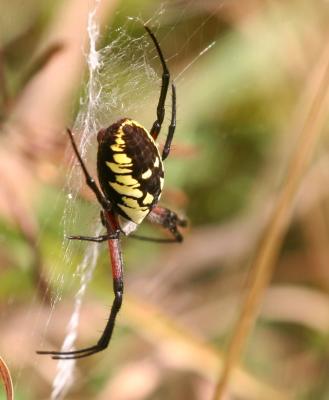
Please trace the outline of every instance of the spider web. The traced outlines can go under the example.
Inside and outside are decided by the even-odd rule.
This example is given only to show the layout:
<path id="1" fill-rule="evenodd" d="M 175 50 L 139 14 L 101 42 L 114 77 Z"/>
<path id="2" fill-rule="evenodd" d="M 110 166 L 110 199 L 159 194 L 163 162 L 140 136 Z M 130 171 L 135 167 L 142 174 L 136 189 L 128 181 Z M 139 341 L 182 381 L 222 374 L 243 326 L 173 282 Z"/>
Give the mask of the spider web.
<path id="1" fill-rule="evenodd" d="M 160 76 L 151 66 L 151 59 L 156 57 L 156 51 L 144 31 L 140 37 L 132 37 L 129 33 L 130 26 L 137 23 L 142 26 L 142 21 L 130 17 L 125 25 L 111 32 L 107 40 L 109 44 L 97 50 L 97 46 L 100 39 L 99 31 L 94 19 L 97 8 L 98 0 L 95 8 L 90 12 L 87 27 L 89 38 L 89 53 L 85 56 L 88 67 L 88 78 L 84 92 L 80 99 L 79 112 L 73 125 L 76 141 L 80 141 L 79 150 L 84 159 L 88 158 L 88 164 L 95 165 L 95 152 L 90 152 L 96 142 L 96 134 L 101 127 L 108 126 L 123 116 L 132 117 L 143 110 L 143 102 L 146 96 L 152 96 L 151 92 L 154 87 L 159 90 L 161 83 L 161 65 L 159 66 Z M 66 327 L 66 334 L 61 350 L 66 351 L 74 349 L 82 302 L 86 289 L 95 269 L 99 252 L 99 245 L 95 243 L 86 243 L 84 255 L 76 270 L 75 276 L 79 279 L 79 288 L 76 293 L 73 311 Z M 79 216 L 75 200 L 85 180 L 80 167 L 73 156 L 65 189 L 67 199 L 62 221 L 65 235 L 77 231 L 76 227 Z M 57 372 L 53 382 L 51 400 L 63 399 L 74 382 L 74 374 L 75 360 L 59 360 L 57 366 Z M 64 263 L 70 265 L 74 245 L 63 240 Z M 94 221 L 99 220 L 99 210 L 94 206 L 90 206 L 90 218 Z M 102 228 L 99 222 L 95 222 L 93 230 L 95 236 L 99 235 Z M 53 310 L 62 295 L 58 292 L 52 306 Z M 153 27 L 162 11 L 159 11 L 152 20 Z M 153 94 L 155 98 L 154 103 L 156 108 L 156 94 Z M 95 176 L 95 172 L 91 169 L 91 173 Z"/>
<path id="2" fill-rule="evenodd" d="M 89 50 L 85 56 L 88 69 L 88 74 L 79 103 L 79 110 L 72 128 L 78 147 L 91 175 L 96 176 L 95 166 L 96 136 L 100 128 L 106 127 L 120 118 L 129 117 L 142 121 L 146 128 L 151 127 L 156 116 L 155 112 L 161 85 L 161 76 L 162 70 L 156 49 L 142 26 L 144 22 L 151 26 L 156 36 L 161 16 L 166 11 L 162 4 L 149 21 L 143 21 L 139 18 L 127 18 L 126 23 L 111 31 L 105 36 L 100 38 L 99 29 L 95 22 L 97 7 L 101 0 L 95 0 L 95 8 L 90 11 L 88 20 Z M 78 244 L 62 239 L 64 269 L 72 269 L 72 263 L 77 247 L 84 253 L 68 286 L 77 287 L 72 313 L 66 327 L 66 332 L 61 351 L 68 351 L 74 349 L 83 298 L 96 266 L 100 248 L 99 244 L 85 242 Z M 66 202 L 62 220 L 64 235 L 83 233 L 79 227 L 80 217 L 76 199 L 85 186 L 85 180 L 75 156 L 72 156 L 68 171 L 66 184 L 63 190 Z M 74 382 L 75 360 L 59 360 L 57 364 L 57 372 L 53 382 L 51 400 L 59 400 L 64 398 Z M 83 226 L 88 228 L 87 235 L 99 235 L 102 229 L 99 219 L 99 207 L 86 201 Z M 51 280 L 59 282 L 45 330 L 45 337 L 56 306 L 62 298 L 64 275 L 60 273 Z M 193 63 L 215 44 L 211 43 L 196 56 L 176 77 L 176 83 Z M 136 25 L 141 27 L 139 37 L 129 32 L 136 29 Z M 148 104 L 153 104 L 152 111 L 145 110 L 146 99 Z M 183 17 L 187 7 L 177 19 Z M 197 30 L 187 40 L 191 41 Z M 106 46 L 99 45 L 102 41 L 106 42 Z M 111 277 L 108 284 L 111 285 Z"/>

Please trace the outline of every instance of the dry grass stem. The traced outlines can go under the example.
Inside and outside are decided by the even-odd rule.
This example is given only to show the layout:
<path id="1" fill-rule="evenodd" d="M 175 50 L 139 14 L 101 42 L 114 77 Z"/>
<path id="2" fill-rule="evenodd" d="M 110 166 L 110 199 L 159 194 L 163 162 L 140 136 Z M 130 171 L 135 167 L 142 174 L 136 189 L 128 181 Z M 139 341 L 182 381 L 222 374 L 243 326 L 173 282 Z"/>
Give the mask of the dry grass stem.
<path id="1" fill-rule="evenodd" d="M 308 107 L 300 115 L 300 119 L 305 116 L 296 150 L 292 156 L 290 165 L 286 175 L 286 180 L 279 194 L 270 220 L 264 234 L 253 263 L 250 276 L 250 288 L 247 293 L 240 316 L 230 342 L 224 368 L 221 372 L 219 381 L 215 391 L 214 400 L 224 399 L 233 370 L 240 358 L 247 339 L 252 329 L 260 307 L 264 292 L 270 280 L 277 255 L 290 220 L 295 202 L 297 192 L 304 174 L 312 156 L 323 125 L 327 102 L 327 95 L 329 79 L 329 46 L 324 51 L 319 63 L 311 74 L 311 78 L 306 88 L 309 94 L 309 88 L 315 88 L 315 94 Z"/>

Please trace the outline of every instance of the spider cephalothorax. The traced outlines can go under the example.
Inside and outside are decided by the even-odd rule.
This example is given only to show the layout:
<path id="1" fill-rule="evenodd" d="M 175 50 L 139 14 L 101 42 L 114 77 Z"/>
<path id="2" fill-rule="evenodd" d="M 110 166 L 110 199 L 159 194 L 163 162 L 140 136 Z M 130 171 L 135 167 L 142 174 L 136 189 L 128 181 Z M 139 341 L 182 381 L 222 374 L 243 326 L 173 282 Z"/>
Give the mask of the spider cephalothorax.
<path id="1" fill-rule="evenodd" d="M 108 241 L 113 279 L 114 299 L 109 318 L 101 337 L 95 345 L 78 350 L 64 351 L 38 351 L 39 354 L 50 354 L 55 359 L 74 359 L 89 356 L 105 349 L 109 344 L 112 334 L 116 317 L 121 307 L 123 294 L 123 265 L 120 244 L 120 237 L 122 233 L 128 235 L 147 217 L 151 222 L 161 225 L 173 235 L 173 239 L 165 238 L 147 238 L 142 236 L 130 235 L 136 238 L 160 242 L 181 242 L 183 238 L 177 227 L 186 226 L 186 221 L 180 218 L 172 211 L 157 205 L 163 186 L 164 178 L 163 161 L 168 157 L 176 125 L 176 93 L 175 86 L 172 82 L 172 104 L 171 119 L 164 147 L 160 154 L 156 141 L 161 129 L 165 113 L 165 103 L 170 80 L 170 75 L 160 47 L 154 35 L 149 28 L 144 26 L 154 44 L 159 56 L 163 68 L 161 89 L 157 109 L 157 117 L 149 133 L 139 122 L 126 118 L 121 119 L 107 128 L 99 131 L 97 136 L 98 144 L 97 167 L 100 189 L 89 173 L 79 152 L 71 131 L 68 132 L 74 151 L 85 176 L 87 184 L 94 193 L 101 207 L 101 220 L 108 233 L 97 237 L 81 236 L 69 236 L 69 239 L 84 240 L 96 242 Z"/>

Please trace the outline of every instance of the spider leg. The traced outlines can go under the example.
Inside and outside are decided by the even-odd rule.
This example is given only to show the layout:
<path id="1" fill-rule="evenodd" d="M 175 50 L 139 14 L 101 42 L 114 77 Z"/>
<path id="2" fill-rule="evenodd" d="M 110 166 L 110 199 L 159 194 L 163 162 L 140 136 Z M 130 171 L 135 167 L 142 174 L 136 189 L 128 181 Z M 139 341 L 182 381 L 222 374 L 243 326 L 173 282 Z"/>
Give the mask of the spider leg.
<path id="1" fill-rule="evenodd" d="M 121 307 L 123 294 L 123 285 L 122 276 L 119 278 L 113 278 L 113 288 L 115 296 L 113 301 L 109 319 L 103 332 L 100 338 L 96 344 L 92 346 L 85 348 L 77 350 L 67 351 L 37 351 L 37 354 L 46 355 L 51 355 L 53 359 L 59 359 L 63 360 L 76 359 L 86 357 L 97 353 L 106 349 L 111 339 L 114 327 L 116 317 Z M 118 241 L 118 239 L 113 239 L 110 241 Z"/>
<path id="2" fill-rule="evenodd" d="M 172 84 L 172 105 L 171 122 L 168 129 L 168 132 L 165 144 L 162 153 L 162 160 L 164 161 L 168 156 L 170 152 L 170 148 L 176 127 L 176 88 L 174 84 Z"/>
<path id="3" fill-rule="evenodd" d="M 145 29 L 151 38 L 155 46 L 157 51 L 163 68 L 161 89 L 157 109 L 157 118 L 152 127 L 150 133 L 154 140 L 156 140 L 160 132 L 162 124 L 164 119 L 165 113 L 165 102 L 169 85 L 170 78 L 170 74 L 162 52 L 159 44 L 156 38 L 153 33 L 148 26 L 144 25 Z"/>
<path id="4" fill-rule="evenodd" d="M 142 235 L 131 234 L 130 233 L 129 238 L 136 239 L 141 241 L 145 241 L 152 242 L 169 244 L 173 243 L 177 243 L 177 240 L 174 238 L 161 238 L 144 236 Z"/>
<path id="5" fill-rule="evenodd" d="M 181 218 L 174 212 L 164 207 L 156 206 L 152 210 L 147 217 L 151 222 L 156 223 L 169 230 L 169 232 L 173 235 L 173 239 L 171 239 L 174 242 L 183 242 L 183 235 L 179 232 L 178 227 L 184 227 L 187 225 L 187 221 Z"/>
<path id="6" fill-rule="evenodd" d="M 66 238 L 70 240 L 74 240 L 87 241 L 100 243 L 111 239 L 115 239 L 118 238 L 119 233 L 114 233 L 112 234 L 108 234 L 92 237 L 92 236 L 72 235 L 66 236 Z"/>
<path id="7" fill-rule="evenodd" d="M 76 144 L 74 139 L 72 131 L 68 128 L 67 127 L 67 132 L 69 136 L 73 149 L 80 164 L 83 171 L 85 177 L 86 183 L 88 186 L 94 193 L 98 201 L 105 210 L 110 210 L 111 208 L 111 203 L 107 200 L 98 187 L 94 179 L 89 173 L 81 156 L 79 152 Z"/>
<path id="8" fill-rule="evenodd" d="M 112 268 L 113 284 L 114 298 L 111 309 L 110 315 L 104 330 L 99 340 L 95 345 L 83 349 L 68 351 L 37 351 L 38 354 L 42 354 L 51 355 L 53 359 L 59 359 L 63 360 L 83 358 L 99 352 L 107 348 L 112 336 L 116 317 L 121 307 L 123 295 L 123 263 L 121 251 L 120 240 L 118 236 L 116 238 L 108 240 L 108 244 Z M 118 229 L 113 216 L 108 212 L 106 215 L 106 225 L 110 235 Z"/>

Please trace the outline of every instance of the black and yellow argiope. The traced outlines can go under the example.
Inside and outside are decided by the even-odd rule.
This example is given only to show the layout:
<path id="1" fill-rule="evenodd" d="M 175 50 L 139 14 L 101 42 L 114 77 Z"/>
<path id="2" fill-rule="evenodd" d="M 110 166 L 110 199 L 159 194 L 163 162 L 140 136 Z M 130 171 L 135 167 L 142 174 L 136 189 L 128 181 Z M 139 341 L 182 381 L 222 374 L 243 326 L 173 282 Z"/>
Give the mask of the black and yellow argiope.
<path id="1" fill-rule="evenodd" d="M 121 234 L 129 235 L 147 217 L 151 222 L 159 224 L 170 231 L 174 238 L 166 239 L 146 238 L 142 236 L 130 235 L 141 239 L 162 242 L 181 242 L 183 238 L 177 227 L 186 226 L 186 221 L 180 218 L 172 211 L 157 205 L 163 188 L 164 176 L 163 162 L 169 154 L 172 140 L 176 126 L 176 93 L 175 86 L 172 82 L 172 103 L 171 122 L 169 126 L 166 140 L 161 156 L 156 143 L 165 116 L 165 103 L 170 80 L 170 74 L 157 39 L 148 27 L 144 26 L 155 46 L 162 65 L 162 84 L 157 109 L 157 117 L 150 132 L 134 120 L 127 118 L 121 119 L 107 128 L 99 131 L 97 135 L 98 144 L 97 163 L 98 178 L 101 190 L 89 173 L 79 152 L 72 133 L 69 129 L 67 131 L 77 158 L 82 169 L 88 186 L 94 193 L 101 207 L 101 220 L 108 233 L 97 237 L 79 236 L 70 236 L 69 239 L 82 240 L 98 242 L 108 241 L 109 250 L 112 268 L 114 299 L 107 324 L 99 340 L 95 345 L 78 350 L 66 351 L 38 351 L 37 354 L 49 354 L 55 359 L 75 359 L 85 357 L 101 351 L 107 348 L 111 338 L 116 317 L 121 307 L 123 294 L 123 266 L 120 242 Z"/>

